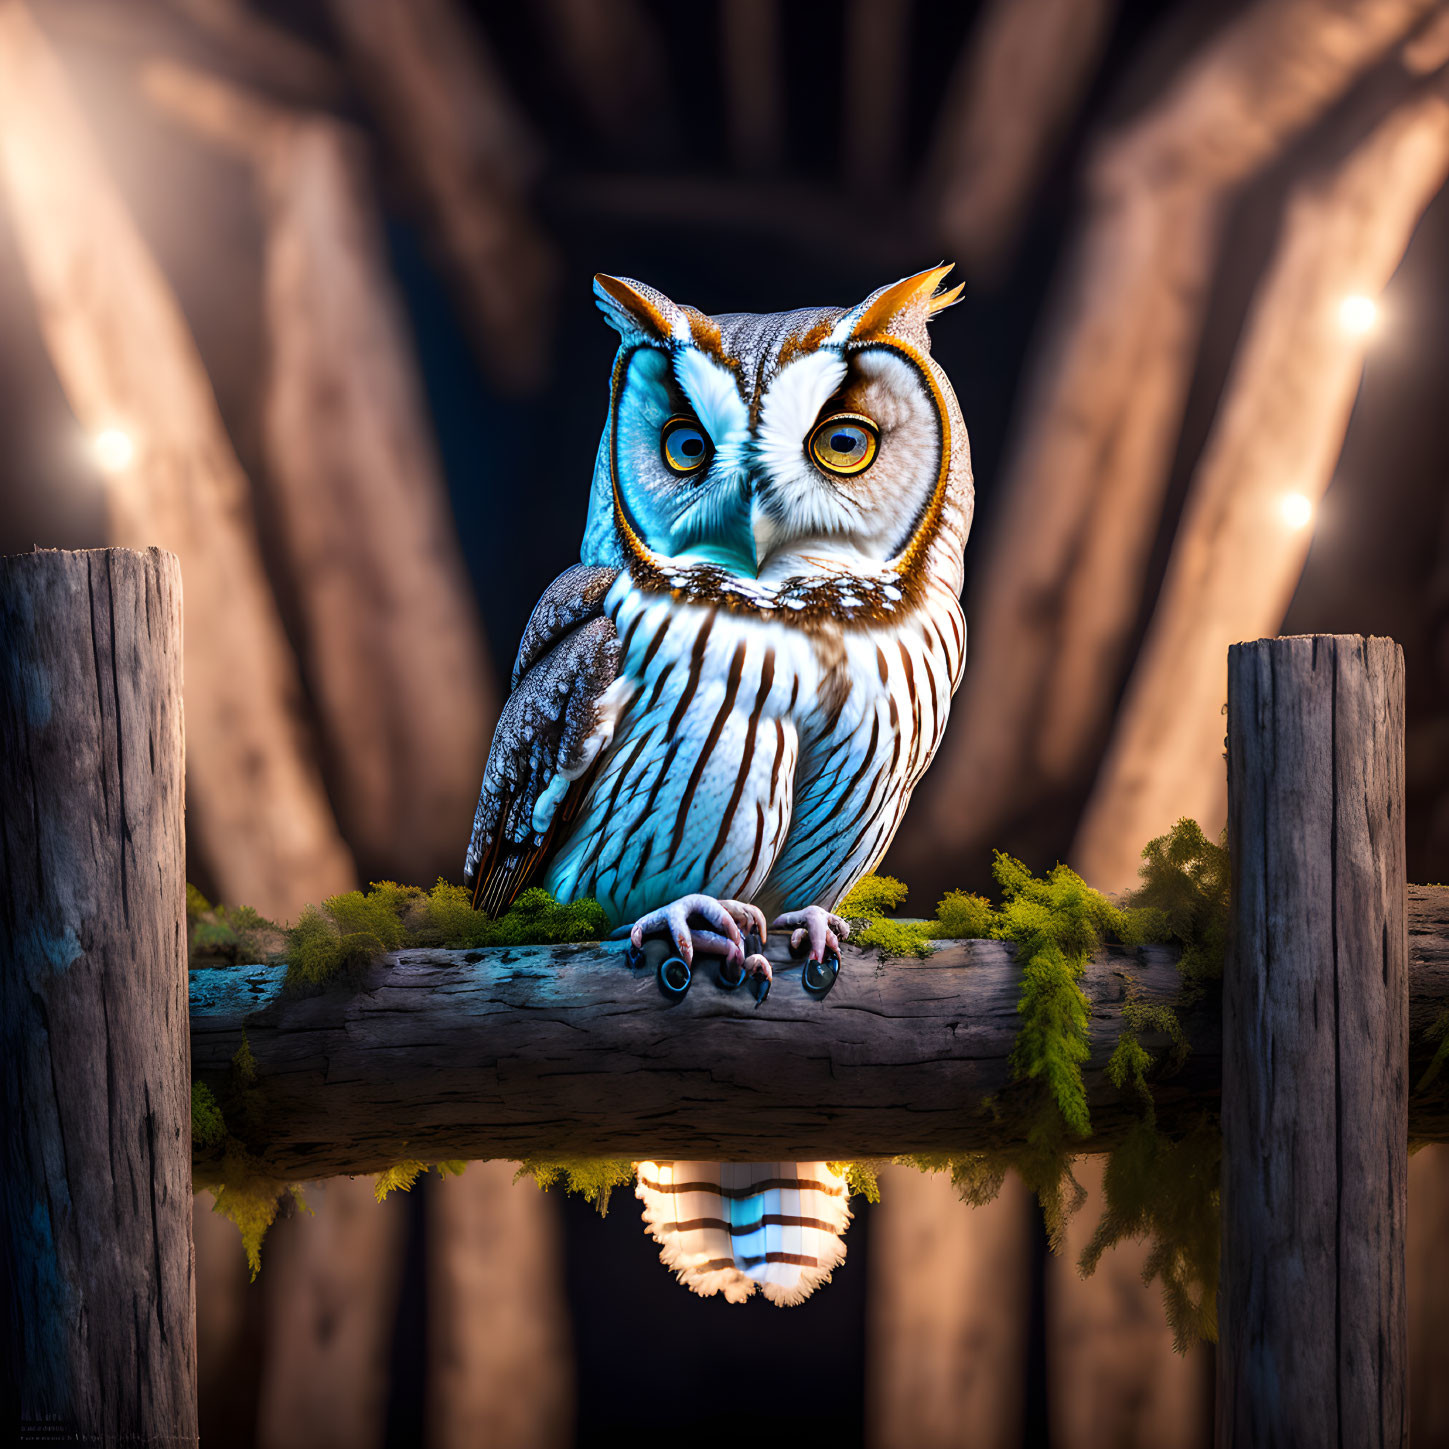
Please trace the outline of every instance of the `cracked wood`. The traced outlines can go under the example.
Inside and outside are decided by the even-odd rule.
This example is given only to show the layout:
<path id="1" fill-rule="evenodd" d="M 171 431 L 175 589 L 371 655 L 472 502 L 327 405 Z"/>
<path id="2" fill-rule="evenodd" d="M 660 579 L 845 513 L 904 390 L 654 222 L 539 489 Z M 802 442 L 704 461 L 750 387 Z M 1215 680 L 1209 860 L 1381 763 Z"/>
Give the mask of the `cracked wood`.
<path id="1" fill-rule="evenodd" d="M 109 1444 L 194 1443 L 197 1433 L 186 1004 L 180 569 L 174 554 L 111 549 L 77 553 L 45 551 L 0 560 L 0 1072 L 7 1127 L 0 1142 L 0 1302 L 7 1349 L 0 1371 L 0 1397 L 35 1438 Z"/>

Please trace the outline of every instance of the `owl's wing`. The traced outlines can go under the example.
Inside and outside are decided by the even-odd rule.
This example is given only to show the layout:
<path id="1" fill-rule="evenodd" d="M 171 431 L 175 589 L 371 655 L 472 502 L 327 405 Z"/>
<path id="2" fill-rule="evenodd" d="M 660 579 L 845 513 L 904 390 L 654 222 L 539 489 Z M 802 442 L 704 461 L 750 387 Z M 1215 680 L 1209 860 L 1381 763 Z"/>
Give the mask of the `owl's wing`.
<path id="1" fill-rule="evenodd" d="M 603 603 L 617 570 L 577 564 L 553 582 L 537 604 L 524 633 L 512 678 L 512 691 L 499 717 L 486 765 L 465 864 L 464 885 L 470 889 L 474 906 L 494 916 L 504 910 L 547 857 L 552 838 L 578 812 L 598 748 L 599 701 L 618 673 L 618 641 L 612 621 L 603 615 Z"/>

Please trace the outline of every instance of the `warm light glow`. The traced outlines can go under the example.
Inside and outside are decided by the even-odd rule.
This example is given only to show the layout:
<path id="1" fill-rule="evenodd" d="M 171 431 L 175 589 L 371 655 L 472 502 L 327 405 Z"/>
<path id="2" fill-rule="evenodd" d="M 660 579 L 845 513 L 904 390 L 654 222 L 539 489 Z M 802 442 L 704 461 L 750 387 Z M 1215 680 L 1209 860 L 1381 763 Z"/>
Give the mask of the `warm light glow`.
<path id="1" fill-rule="evenodd" d="M 1342 330 L 1351 335 L 1359 336 L 1369 333 L 1376 325 L 1379 311 L 1377 303 L 1370 297 L 1360 294 L 1352 294 L 1342 299 L 1339 308 L 1339 322 Z"/>
<path id="2" fill-rule="evenodd" d="M 1283 497 L 1280 506 L 1283 521 L 1288 527 L 1295 530 L 1303 528 L 1311 521 L 1314 510 L 1311 500 L 1301 493 L 1291 493 Z"/>
<path id="3" fill-rule="evenodd" d="M 126 468 L 133 460 L 135 451 L 131 437 L 120 428 L 105 428 L 94 437 L 91 444 L 93 456 L 101 469 L 109 473 L 117 473 Z"/>

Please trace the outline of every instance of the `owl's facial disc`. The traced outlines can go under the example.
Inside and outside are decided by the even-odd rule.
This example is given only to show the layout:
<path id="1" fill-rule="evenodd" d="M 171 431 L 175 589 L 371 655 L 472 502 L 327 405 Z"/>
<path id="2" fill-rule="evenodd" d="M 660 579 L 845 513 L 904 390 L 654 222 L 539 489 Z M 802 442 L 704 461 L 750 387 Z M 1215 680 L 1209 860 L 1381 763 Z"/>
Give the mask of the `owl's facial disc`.
<path id="1" fill-rule="evenodd" d="M 648 345 L 637 348 L 628 358 L 616 397 L 613 425 L 613 467 L 619 499 L 636 534 L 652 552 L 676 561 L 714 564 L 745 577 L 755 577 L 756 561 L 752 528 L 748 412 L 729 373 L 710 359 L 688 349 L 674 352 Z"/>
<path id="2" fill-rule="evenodd" d="M 899 556 L 908 543 L 937 486 L 944 444 L 939 412 L 916 365 L 887 345 L 869 345 L 849 349 L 823 348 L 784 366 L 766 392 L 761 412 L 758 445 L 762 475 L 755 492 L 753 530 L 762 573 L 767 573 L 771 556 L 788 561 L 803 552 L 820 561 L 836 558 L 843 567 L 880 566 Z"/>

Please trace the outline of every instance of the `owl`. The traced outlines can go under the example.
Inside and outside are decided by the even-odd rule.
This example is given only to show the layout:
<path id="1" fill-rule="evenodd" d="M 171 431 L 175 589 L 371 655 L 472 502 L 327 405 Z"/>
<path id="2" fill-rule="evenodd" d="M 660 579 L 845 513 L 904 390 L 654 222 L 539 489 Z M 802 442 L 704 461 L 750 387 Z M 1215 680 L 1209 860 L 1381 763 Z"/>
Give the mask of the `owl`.
<path id="1" fill-rule="evenodd" d="M 593 895 L 638 947 L 647 934 L 666 933 L 686 963 L 704 954 L 769 986 L 770 964 L 745 939 L 788 930 L 792 947 L 820 962 L 848 931 L 833 908 L 883 856 L 939 743 L 964 662 L 963 553 L 974 501 L 967 439 L 955 393 L 930 353 L 927 320 L 959 298 L 941 266 L 880 288 L 853 307 L 710 316 L 629 278 L 595 277 L 597 304 L 619 336 L 579 562 L 547 588 L 526 628 L 487 763 L 464 870 L 476 906 L 496 915 L 527 884 L 541 884 L 562 901 Z M 844 1199 L 822 1162 L 713 1167 L 714 1212 L 671 1213 L 662 1179 L 709 1164 L 644 1164 L 639 1191 L 666 1258 L 700 1291 L 746 1292 L 759 1282 L 777 1302 L 797 1301 L 839 1258 L 779 1246 L 800 1220 L 834 1232 L 843 1226 Z M 742 1255 L 680 1246 L 680 1224 L 723 1224 L 722 1243 L 759 1247 Z M 812 1212 L 783 1212 L 781 1193 L 807 1192 Z"/>

